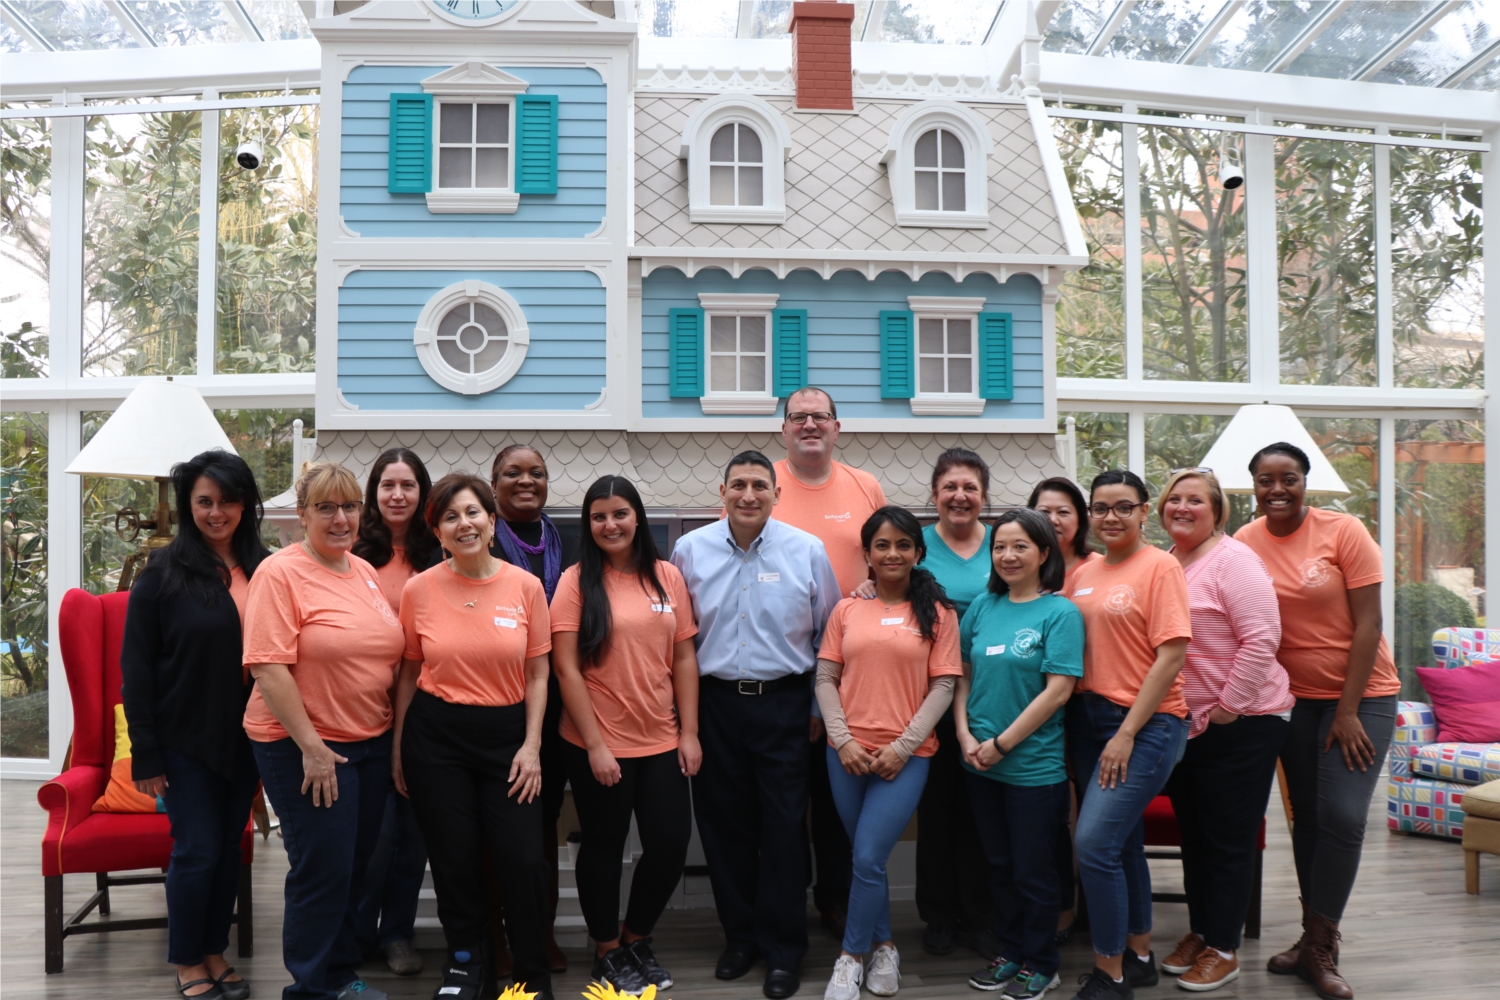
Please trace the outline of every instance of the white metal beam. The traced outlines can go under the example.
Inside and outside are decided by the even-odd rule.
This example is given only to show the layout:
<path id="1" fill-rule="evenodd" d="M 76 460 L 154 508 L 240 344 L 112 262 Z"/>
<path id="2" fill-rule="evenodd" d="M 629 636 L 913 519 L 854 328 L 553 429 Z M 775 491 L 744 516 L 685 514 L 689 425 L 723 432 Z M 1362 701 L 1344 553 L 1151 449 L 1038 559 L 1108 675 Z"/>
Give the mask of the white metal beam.
<path id="1" fill-rule="evenodd" d="M 1092 56 L 1101 56 L 1105 52 L 1131 10 L 1135 5 L 1136 0 L 1120 0 L 1102 26 L 1088 47 L 1086 54 Z"/>
<path id="2" fill-rule="evenodd" d="M 1364 81 L 1372 78 L 1404 52 L 1438 22 L 1461 5 L 1463 0 L 1447 0 L 1419 19 L 1400 36 L 1353 74 L 1351 79 Z"/>
<path id="3" fill-rule="evenodd" d="M 1061 0 L 1007 0 L 999 12 L 996 22 L 990 31 L 984 49 L 989 54 L 990 66 L 986 71 L 995 77 L 1000 88 L 1004 89 L 1021 72 L 1022 46 L 1026 35 L 1032 33 L 1043 35 L 1061 5 Z"/>
<path id="4" fill-rule="evenodd" d="M 751 38 L 751 30 L 753 23 L 753 16 L 754 4 L 753 0 L 740 0 L 738 7 L 738 14 L 736 34 L 736 38 Z"/>
<path id="5" fill-rule="evenodd" d="M 880 40 L 880 23 L 883 21 L 888 0 L 873 0 L 869 6 L 865 22 L 861 30 L 859 41 L 863 42 L 867 41 L 876 42 Z M 870 33 L 874 25 L 874 35 Z"/>
<path id="6" fill-rule="evenodd" d="M 39 52 L 53 52 L 54 47 L 29 21 L 12 2 L 0 3 L 0 18 L 21 36 L 30 45 Z"/>
<path id="7" fill-rule="evenodd" d="M 1293 62 L 1323 33 L 1331 26 L 1335 19 L 1349 7 L 1353 0 L 1339 0 L 1327 7 L 1310 22 L 1271 62 L 1266 68 L 1267 72 L 1278 73 L 1283 71 Z"/>
<path id="8" fill-rule="evenodd" d="M 1202 56 L 1232 18 L 1244 4 L 1244 0 L 1228 0 L 1220 8 L 1213 18 L 1209 21 L 1177 60 L 1178 64 L 1193 64 Z"/>
<path id="9" fill-rule="evenodd" d="M 1500 39 L 1480 52 L 1439 84 L 1440 88 L 1456 88 L 1477 72 L 1490 64 L 1500 53 Z"/>
<path id="10" fill-rule="evenodd" d="M 1404 419 L 1411 413 L 1440 411 L 1448 415 L 1465 414 L 1471 419 L 1488 404 L 1484 390 L 1394 388 L 1380 391 L 1371 387 L 1288 384 L 1265 386 L 1248 383 L 1195 382 L 1136 379 L 1091 379 L 1060 377 L 1058 381 L 1059 400 L 1068 400 L 1072 409 L 1081 401 L 1123 404 L 1146 404 L 1151 406 L 1230 407 L 1254 403 L 1271 403 L 1309 410 L 1375 410 L 1400 412 Z"/>
<path id="11" fill-rule="evenodd" d="M 19 53 L 5 56 L 5 94 L 7 100 L 48 99 L 65 92 L 73 98 L 195 93 L 207 88 L 249 90 L 291 87 L 295 89 L 320 86 L 321 48 L 315 39 L 170 47 L 158 49 L 132 49 Z"/>
<path id="12" fill-rule="evenodd" d="M 224 0 L 224 4 L 230 16 L 238 26 L 245 40 L 251 42 L 261 42 L 265 40 L 264 35 L 253 19 L 246 3 L 242 0 Z"/>
<path id="13" fill-rule="evenodd" d="M 105 0 L 105 6 L 143 49 L 153 49 L 158 47 L 157 43 L 154 38 L 131 10 L 117 0 Z"/>
<path id="14" fill-rule="evenodd" d="M 1500 461 L 1491 455 L 1485 465 L 1484 513 L 1485 537 L 1491 541 L 1485 546 L 1486 588 L 1491 591 L 1500 586 L 1500 544 L 1493 539 L 1500 538 Z M 1487 289 L 1500 288 L 1500 251 L 1495 248 L 1500 239 L 1500 192 L 1495 185 L 1486 185 L 1482 190 L 1483 212 L 1484 282 Z M 1500 365 L 1491 360 L 1485 367 L 1485 441 L 1492 443 L 1500 442 Z M 1485 349 L 1487 359 L 1500 359 L 1500 309 L 1486 308 L 1484 312 Z M 1500 168 L 1500 154 L 1493 150 L 1482 156 L 1482 169 L 1493 176 Z M 1485 596 L 1485 609 L 1489 620 L 1494 621 L 1492 597 L 1488 592 Z M 1485 135 L 1493 142 L 1500 142 L 1500 128 Z"/>

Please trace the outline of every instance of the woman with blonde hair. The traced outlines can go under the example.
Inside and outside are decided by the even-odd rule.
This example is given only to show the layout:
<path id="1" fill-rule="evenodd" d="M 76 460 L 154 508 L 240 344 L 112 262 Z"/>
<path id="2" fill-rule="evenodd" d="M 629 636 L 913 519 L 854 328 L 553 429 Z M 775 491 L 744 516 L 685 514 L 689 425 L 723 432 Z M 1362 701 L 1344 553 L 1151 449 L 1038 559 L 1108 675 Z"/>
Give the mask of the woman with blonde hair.
<path id="1" fill-rule="evenodd" d="M 297 512 L 307 537 L 263 560 L 251 583 L 244 620 L 244 664 L 256 681 L 244 718 L 265 790 L 282 823 L 289 864 L 283 932 L 283 961 L 294 980 L 287 997 L 386 1000 L 386 995 L 365 985 L 356 971 L 362 956 L 355 934 L 356 894 L 381 824 L 390 776 L 392 709 L 390 694 L 405 643 L 400 621 L 385 601 L 376 569 L 353 552 L 362 493 L 353 473 L 335 462 L 307 466 L 296 483 Z"/>

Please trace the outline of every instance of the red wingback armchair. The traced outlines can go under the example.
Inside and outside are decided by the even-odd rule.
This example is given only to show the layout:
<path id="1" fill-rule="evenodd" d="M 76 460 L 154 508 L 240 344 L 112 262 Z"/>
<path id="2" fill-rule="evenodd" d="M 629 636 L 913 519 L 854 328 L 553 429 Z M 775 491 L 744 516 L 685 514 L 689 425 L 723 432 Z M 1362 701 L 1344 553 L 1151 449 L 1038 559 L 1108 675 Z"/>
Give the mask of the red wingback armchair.
<path id="1" fill-rule="evenodd" d="M 1156 859 L 1181 859 L 1180 831 L 1170 798 L 1163 794 L 1153 799 L 1144 813 L 1146 857 Z M 1252 877 L 1252 892 L 1246 915 L 1244 937 L 1259 939 L 1261 927 L 1263 858 L 1266 844 L 1266 826 L 1264 816 L 1261 821 Z M 1187 902 L 1186 896 L 1181 893 L 1152 893 L 1154 902 Z M 1163 847 L 1173 847 L 1177 850 L 1159 850 Z"/>
<path id="2" fill-rule="evenodd" d="M 110 914 L 109 887 L 164 882 L 173 842 L 166 814 L 91 813 L 91 807 L 107 786 L 114 752 L 114 706 L 121 701 L 120 655 L 128 601 L 127 592 L 98 596 L 76 588 L 64 595 L 59 614 L 59 639 L 73 707 L 74 725 L 69 767 L 56 779 L 41 786 L 37 801 L 50 815 L 42 843 L 42 870 L 45 886 L 45 962 L 47 974 L 63 971 L 63 941 L 68 935 L 166 927 L 166 917 L 83 922 L 96 906 L 102 916 Z M 236 920 L 239 956 L 250 957 L 253 949 L 251 882 L 253 855 L 253 825 L 248 824 L 241 843 L 242 856 Z M 63 916 L 63 875 L 93 872 L 97 889 L 82 907 L 66 920 Z M 160 871 L 139 873 L 140 868 Z"/>

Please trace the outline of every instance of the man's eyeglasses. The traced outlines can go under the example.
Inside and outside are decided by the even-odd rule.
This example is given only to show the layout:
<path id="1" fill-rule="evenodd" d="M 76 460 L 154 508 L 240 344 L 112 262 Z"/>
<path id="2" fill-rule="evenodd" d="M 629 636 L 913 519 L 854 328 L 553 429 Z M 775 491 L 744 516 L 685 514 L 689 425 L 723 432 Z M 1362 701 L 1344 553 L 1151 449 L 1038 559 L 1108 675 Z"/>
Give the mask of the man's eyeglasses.
<path id="1" fill-rule="evenodd" d="M 338 511 L 342 511 L 346 517 L 352 518 L 358 515 L 362 505 L 361 501 L 351 501 L 340 504 L 332 502 L 323 502 L 312 505 L 315 512 L 322 518 L 330 521 Z"/>
<path id="2" fill-rule="evenodd" d="M 1108 516 L 1112 512 L 1121 519 L 1130 517 L 1136 509 L 1150 506 L 1147 502 L 1136 503 L 1121 501 L 1111 506 L 1101 503 L 1092 505 L 1087 509 L 1090 517 L 1096 519 L 1102 519 Z"/>
<path id="3" fill-rule="evenodd" d="M 832 413 L 826 411 L 804 412 L 794 411 L 786 414 L 784 422 L 795 425 L 801 425 L 810 420 L 819 425 L 824 425 L 833 421 L 834 417 Z"/>

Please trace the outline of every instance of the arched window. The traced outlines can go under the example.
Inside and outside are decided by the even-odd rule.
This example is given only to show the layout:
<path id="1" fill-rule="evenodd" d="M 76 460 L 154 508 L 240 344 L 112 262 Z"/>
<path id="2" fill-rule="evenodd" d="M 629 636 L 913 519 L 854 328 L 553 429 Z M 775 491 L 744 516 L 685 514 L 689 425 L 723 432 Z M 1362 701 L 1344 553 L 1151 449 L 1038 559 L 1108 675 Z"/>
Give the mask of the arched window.
<path id="1" fill-rule="evenodd" d="M 529 327 L 518 303 L 510 294 L 492 284 L 472 279 L 447 286 L 431 298 L 423 309 L 415 326 L 413 339 L 417 357 L 427 373 L 438 385 L 469 396 L 490 391 L 510 380 L 520 369 L 529 348 Z"/>
<path id="2" fill-rule="evenodd" d="M 703 101 L 687 120 L 683 130 L 679 155 L 687 161 L 689 219 L 695 223 L 778 224 L 785 222 L 785 162 L 790 150 L 790 133 L 780 113 L 761 97 L 746 93 L 724 93 Z"/>
<path id="3" fill-rule="evenodd" d="M 887 166 L 897 225 L 932 228 L 989 228 L 989 156 L 995 144 L 987 123 L 970 107 L 945 99 L 931 99 L 911 105 L 895 122 L 882 161 Z"/>
<path id="4" fill-rule="evenodd" d="M 713 134 L 709 147 L 709 204 L 715 206 L 762 206 L 764 201 L 763 145 L 760 136 L 750 125 L 743 123 L 731 123 L 720 126 Z"/>
<path id="5" fill-rule="evenodd" d="M 947 129 L 935 128 L 923 133 L 916 142 L 914 153 L 914 184 L 915 206 L 918 210 L 959 212 L 966 211 L 965 182 L 965 160 L 963 144 L 955 133 Z"/>

